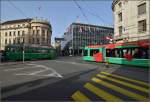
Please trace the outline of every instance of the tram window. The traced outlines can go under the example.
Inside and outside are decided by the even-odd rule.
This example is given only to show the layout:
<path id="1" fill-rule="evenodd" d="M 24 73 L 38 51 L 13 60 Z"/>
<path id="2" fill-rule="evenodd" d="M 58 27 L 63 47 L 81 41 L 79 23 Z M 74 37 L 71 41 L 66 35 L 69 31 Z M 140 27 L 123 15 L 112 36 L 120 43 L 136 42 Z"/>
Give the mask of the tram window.
<path id="1" fill-rule="evenodd" d="M 115 57 L 115 50 L 113 49 L 107 49 L 106 52 L 106 57 Z"/>
<path id="2" fill-rule="evenodd" d="M 141 58 L 141 50 L 140 52 L 139 48 L 136 48 L 132 50 L 132 54 L 133 58 Z"/>
<path id="3" fill-rule="evenodd" d="M 88 50 L 84 50 L 84 56 L 87 56 L 88 54 Z"/>
<path id="4" fill-rule="evenodd" d="M 148 50 L 149 52 L 148 48 L 136 48 L 132 50 L 132 54 L 133 58 L 142 59 L 148 59 L 149 55 L 148 57 Z"/>
<path id="5" fill-rule="evenodd" d="M 141 53 L 142 51 L 141 58 L 144 59 L 148 59 L 149 57 L 148 53 L 149 49 L 147 48 L 142 48 L 141 51 L 142 49 Z"/>
<path id="6" fill-rule="evenodd" d="M 90 51 L 90 56 L 94 56 L 92 55 L 95 54 L 99 52 L 99 50 L 97 49 L 93 49 L 91 50 Z"/>
<path id="7" fill-rule="evenodd" d="M 115 49 L 112 49 L 110 52 L 110 57 L 115 57 Z"/>
<path id="8" fill-rule="evenodd" d="M 106 49 L 106 57 L 110 57 L 110 49 Z"/>
<path id="9" fill-rule="evenodd" d="M 127 53 L 127 49 L 123 49 L 122 52 L 123 52 L 123 56 L 122 57 Z"/>
<path id="10" fill-rule="evenodd" d="M 48 51 L 49 50 L 41 49 L 40 52 L 43 53 L 47 53 Z"/>
<path id="11" fill-rule="evenodd" d="M 132 55 L 132 49 L 130 48 L 123 48 L 121 52 L 120 53 L 120 57 L 123 58 L 127 55 L 125 54 L 129 54 Z"/>
<path id="12" fill-rule="evenodd" d="M 15 48 L 10 48 L 11 53 L 12 52 L 15 52 Z"/>
<path id="13" fill-rule="evenodd" d="M 115 49 L 115 57 L 120 57 L 120 50 L 119 49 Z"/>

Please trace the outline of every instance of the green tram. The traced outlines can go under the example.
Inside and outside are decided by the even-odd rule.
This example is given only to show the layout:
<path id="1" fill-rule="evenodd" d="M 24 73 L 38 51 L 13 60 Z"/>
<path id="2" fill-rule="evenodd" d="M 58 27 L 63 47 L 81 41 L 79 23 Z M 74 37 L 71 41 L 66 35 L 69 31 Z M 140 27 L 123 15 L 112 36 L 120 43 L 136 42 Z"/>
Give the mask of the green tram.
<path id="1" fill-rule="evenodd" d="M 23 49 L 24 51 L 24 60 L 28 60 L 43 59 L 55 59 L 56 57 L 56 50 L 54 48 L 44 47 L 36 47 L 30 46 L 14 45 L 9 45 L 5 47 L 5 53 L 4 51 L 5 55 L 5 59 L 7 60 L 11 60 L 16 61 L 23 60 Z"/>
<path id="2" fill-rule="evenodd" d="M 126 44 L 107 44 L 109 45 L 105 45 L 101 46 L 100 45 L 92 46 L 86 46 L 84 50 L 84 53 L 83 60 L 88 61 L 105 62 L 117 64 L 132 65 L 134 66 L 149 67 L 150 63 L 149 55 L 149 51 L 150 51 L 148 46 L 144 47 L 139 45 L 131 44 L 130 45 Z"/>

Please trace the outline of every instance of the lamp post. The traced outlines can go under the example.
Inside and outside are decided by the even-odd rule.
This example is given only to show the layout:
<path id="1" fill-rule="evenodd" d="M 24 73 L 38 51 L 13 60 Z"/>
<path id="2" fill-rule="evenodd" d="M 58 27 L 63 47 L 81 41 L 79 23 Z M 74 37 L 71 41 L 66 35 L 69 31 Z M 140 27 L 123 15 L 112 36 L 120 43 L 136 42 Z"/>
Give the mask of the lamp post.
<path id="1" fill-rule="evenodd" d="M 24 35 L 21 37 L 19 38 L 22 38 L 21 46 L 22 54 L 22 61 L 24 64 L 25 58 L 25 53 L 24 49 L 25 51 L 24 39 Z"/>
<path id="2" fill-rule="evenodd" d="M 25 50 L 24 41 L 23 44 L 23 52 L 22 50 L 23 56 L 23 62 L 24 64 L 25 57 L 25 53 L 24 48 Z"/>

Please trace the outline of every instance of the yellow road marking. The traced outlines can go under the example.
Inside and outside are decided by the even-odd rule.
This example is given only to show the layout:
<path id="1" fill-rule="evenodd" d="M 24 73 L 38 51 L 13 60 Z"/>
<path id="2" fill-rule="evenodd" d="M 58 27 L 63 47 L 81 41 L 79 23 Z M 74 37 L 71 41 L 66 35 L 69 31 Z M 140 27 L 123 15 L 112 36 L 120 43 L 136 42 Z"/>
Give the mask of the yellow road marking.
<path id="1" fill-rule="evenodd" d="M 84 94 L 79 91 L 77 91 L 72 95 L 72 99 L 73 98 L 75 102 L 93 102 L 89 99 L 88 98 L 88 97 L 84 95 Z"/>
<path id="2" fill-rule="evenodd" d="M 98 74 L 97 75 L 98 77 L 112 81 L 123 85 L 137 90 L 147 93 L 150 93 L 149 89 L 144 88 L 139 86 L 134 85 L 126 82 L 115 79 L 114 79 L 110 77 Z"/>
<path id="3" fill-rule="evenodd" d="M 106 72 L 100 72 L 103 74 L 114 77 L 122 79 L 136 83 L 147 86 L 148 88 L 150 85 L 149 83 L 148 83 L 137 80 L 125 77 L 118 75 L 111 74 Z"/>
<path id="4" fill-rule="evenodd" d="M 101 89 L 96 87 L 93 85 L 89 83 L 87 83 L 83 86 L 86 88 L 97 95 L 98 96 L 100 97 L 108 102 L 122 102 L 124 101 L 119 98 L 113 95 L 106 92 L 107 91 L 101 90 Z"/>
<path id="5" fill-rule="evenodd" d="M 120 93 L 129 97 L 133 98 L 142 102 L 150 102 L 150 100 L 147 98 L 143 96 L 132 92 L 121 88 L 117 86 L 111 84 L 100 79 L 96 78 L 92 78 L 92 82 L 93 81 L 97 83 L 107 87 Z"/>

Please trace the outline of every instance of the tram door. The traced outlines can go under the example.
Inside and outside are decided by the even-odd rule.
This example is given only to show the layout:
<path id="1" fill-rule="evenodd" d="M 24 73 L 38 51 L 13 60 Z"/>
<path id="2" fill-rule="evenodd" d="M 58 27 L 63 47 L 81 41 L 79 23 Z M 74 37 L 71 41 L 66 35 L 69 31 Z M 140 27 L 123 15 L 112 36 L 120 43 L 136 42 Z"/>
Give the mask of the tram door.
<path id="1" fill-rule="evenodd" d="M 102 62 L 103 60 L 103 48 L 99 48 L 98 50 L 97 48 L 98 52 L 94 53 L 93 56 L 96 62 Z"/>

